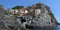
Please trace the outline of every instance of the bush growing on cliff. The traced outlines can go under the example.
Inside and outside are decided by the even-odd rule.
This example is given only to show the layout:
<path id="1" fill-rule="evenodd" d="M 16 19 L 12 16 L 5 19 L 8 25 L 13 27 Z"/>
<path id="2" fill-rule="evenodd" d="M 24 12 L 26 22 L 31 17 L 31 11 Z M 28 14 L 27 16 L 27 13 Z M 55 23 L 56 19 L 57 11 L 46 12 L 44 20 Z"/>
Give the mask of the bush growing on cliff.
<path id="1" fill-rule="evenodd" d="M 25 6 L 16 6 L 11 9 L 20 9 L 24 7 Z"/>

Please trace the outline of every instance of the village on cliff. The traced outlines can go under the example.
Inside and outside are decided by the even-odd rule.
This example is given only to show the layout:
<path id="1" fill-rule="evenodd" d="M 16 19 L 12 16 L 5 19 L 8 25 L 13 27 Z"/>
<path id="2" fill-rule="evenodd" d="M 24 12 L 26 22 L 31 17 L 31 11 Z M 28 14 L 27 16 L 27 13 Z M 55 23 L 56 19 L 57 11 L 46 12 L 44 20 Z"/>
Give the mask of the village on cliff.
<path id="1" fill-rule="evenodd" d="M 33 28 L 33 27 L 47 27 L 47 28 L 52 28 L 55 27 L 57 25 L 57 22 L 56 19 L 50 10 L 50 8 L 47 6 L 41 3 L 37 3 L 31 6 L 28 6 L 28 7 L 24 8 L 24 6 L 16 6 L 12 8 L 9 8 L 9 9 L 4 9 L 4 7 L 2 5 L 0 5 L 0 16 L 1 18 L 0 18 L 0 24 L 1 24 L 1 26 L 0 27 L 5 28 L 6 29 L 7 28 L 9 30 L 13 29 L 13 30 L 17 30 L 18 28 L 20 30 L 22 29 L 22 30 L 25 30 L 26 29 L 27 30 L 28 28 Z M 4 24 L 3 26 L 2 24 Z M 2 22 L 3 22 L 3 23 Z M 2 24 L 1 23 L 2 23 Z"/>

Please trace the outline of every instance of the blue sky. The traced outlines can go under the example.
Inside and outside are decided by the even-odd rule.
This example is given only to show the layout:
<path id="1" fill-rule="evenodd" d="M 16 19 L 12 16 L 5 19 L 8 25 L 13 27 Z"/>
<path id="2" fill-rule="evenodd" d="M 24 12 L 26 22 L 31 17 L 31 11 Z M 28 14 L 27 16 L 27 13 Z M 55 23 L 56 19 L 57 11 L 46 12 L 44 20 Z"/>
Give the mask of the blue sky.
<path id="1" fill-rule="evenodd" d="M 32 5 L 38 2 L 40 2 L 44 4 L 49 6 L 52 12 L 59 23 L 60 23 L 60 0 L 0 0 L 0 4 L 4 6 L 4 8 L 7 8 L 5 9 L 10 8 L 11 8 L 18 5 L 27 7 L 28 6 Z"/>

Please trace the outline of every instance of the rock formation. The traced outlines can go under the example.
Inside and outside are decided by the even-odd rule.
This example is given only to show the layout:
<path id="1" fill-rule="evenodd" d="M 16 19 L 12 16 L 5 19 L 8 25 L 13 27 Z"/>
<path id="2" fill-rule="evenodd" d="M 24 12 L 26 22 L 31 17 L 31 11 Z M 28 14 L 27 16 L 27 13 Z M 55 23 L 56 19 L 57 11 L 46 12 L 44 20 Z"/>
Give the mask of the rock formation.
<path id="1" fill-rule="evenodd" d="M 0 5 L 0 20 L 4 19 L 5 15 L 4 9 L 2 5 Z"/>
<path id="2" fill-rule="evenodd" d="M 57 22 L 53 14 L 52 14 L 52 12 L 50 11 L 50 8 L 47 6 L 41 3 L 37 3 L 37 4 L 27 7 L 27 9 L 29 12 L 28 15 L 25 15 L 25 17 L 22 18 L 26 18 L 26 21 L 27 23 L 24 22 L 23 24 L 26 26 L 26 28 L 33 28 L 34 27 L 40 28 L 40 27 L 47 27 L 47 30 L 48 28 L 54 28 L 57 25 Z M 31 12 L 30 10 L 32 10 Z M 31 17 L 31 19 L 29 17 Z M 27 20 L 27 19 L 29 19 Z M 27 16 L 28 16 L 28 17 Z M 25 24 L 24 23 L 25 23 Z M 25 24 L 26 24 L 26 25 Z"/>
<path id="3" fill-rule="evenodd" d="M 12 18 L 11 16 L 7 16 L 9 17 L 3 21 L 1 21 L 0 22 L 1 26 L 2 25 L 2 28 L 4 26 L 3 30 L 4 29 L 9 30 L 38 30 L 36 29 L 42 30 L 44 27 L 45 29 L 43 30 L 48 29 L 47 30 L 56 26 L 57 24 L 57 22 L 54 16 L 50 10 L 51 9 L 47 6 L 41 3 L 37 3 L 33 5 L 26 8 L 25 10 L 29 10 L 27 11 L 29 12 L 21 16 L 17 17 L 17 20 L 14 20 L 12 15 Z M 1 11 L 0 15 L 2 15 L 0 17 L 3 17 L 1 18 L 0 19 L 4 18 L 5 16 L 3 15 L 5 15 L 3 11 L 3 8 L 0 7 L 0 11 Z M 1 24 L 2 22 L 4 23 L 2 24 Z M 1 28 L 1 27 L 0 27 L 0 28 Z"/>

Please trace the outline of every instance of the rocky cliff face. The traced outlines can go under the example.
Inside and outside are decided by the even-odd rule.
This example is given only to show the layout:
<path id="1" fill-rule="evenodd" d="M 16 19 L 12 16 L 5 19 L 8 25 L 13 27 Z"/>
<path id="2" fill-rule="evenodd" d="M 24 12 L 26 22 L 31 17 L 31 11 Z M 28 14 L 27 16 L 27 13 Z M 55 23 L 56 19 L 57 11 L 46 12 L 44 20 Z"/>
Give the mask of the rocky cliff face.
<path id="1" fill-rule="evenodd" d="M 30 11 L 22 16 L 19 16 L 16 21 L 15 19 L 14 21 L 13 16 L 8 16 L 8 18 L 0 22 L 0 24 L 3 26 L 1 28 L 0 26 L 1 30 L 2 28 L 4 29 L 7 30 L 5 29 L 10 30 L 25 30 L 29 29 L 30 30 L 32 28 L 36 28 L 36 27 L 40 29 L 38 30 L 40 30 L 41 27 L 47 27 L 47 29 L 53 27 L 55 27 L 57 23 L 57 22 L 54 16 L 50 10 L 51 9 L 47 6 L 41 3 L 36 3 L 38 4 L 35 4 L 26 8 L 25 10 L 26 10 Z M 3 23 L 2 25 L 1 23 L 3 22 Z M 3 13 L 3 12 L 2 11 L 2 13 Z M 3 28 L 3 27 L 4 27 L 5 28 Z"/>
<path id="2" fill-rule="evenodd" d="M 0 5 L 0 20 L 4 19 L 2 18 L 5 17 L 5 15 L 4 17 L 5 13 L 2 5 Z"/>
<path id="3" fill-rule="evenodd" d="M 31 24 L 29 25 L 36 26 L 54 26 L 58 23 L 57 22 L 54 16 L 50 10 L 51 9 L 47 6 L 41 3 L 38 3 L 34 5 L 27 8 L 29 10 L 34 10 L 32 11 L 31 11 L 29 15 L 34 19 L 31 20 Z"/>
<path id="4" fill-rule="evenodd" d="M 57 24 L 57 22 L 52 12 L 51 12 L 49 7 L 41 3 L 36 3 L 38 4 L 35 4 L 26 8 L 29 12 L 30 13 L 26 13 L 29 15 L 25 15 L 24 13 L 24 16 L 22 18 L 26 20 L 26 21 L 22 23 L 22 26 L 26 28 L 34 28 L 32 27 L 36 28 L 35 27 L 41 28 L 39 27 L 47 27 L 47 29 L 50 28 L 52 28 L 56 26 Z M 24 21 L 23 19 L 22 21 Z"/>

